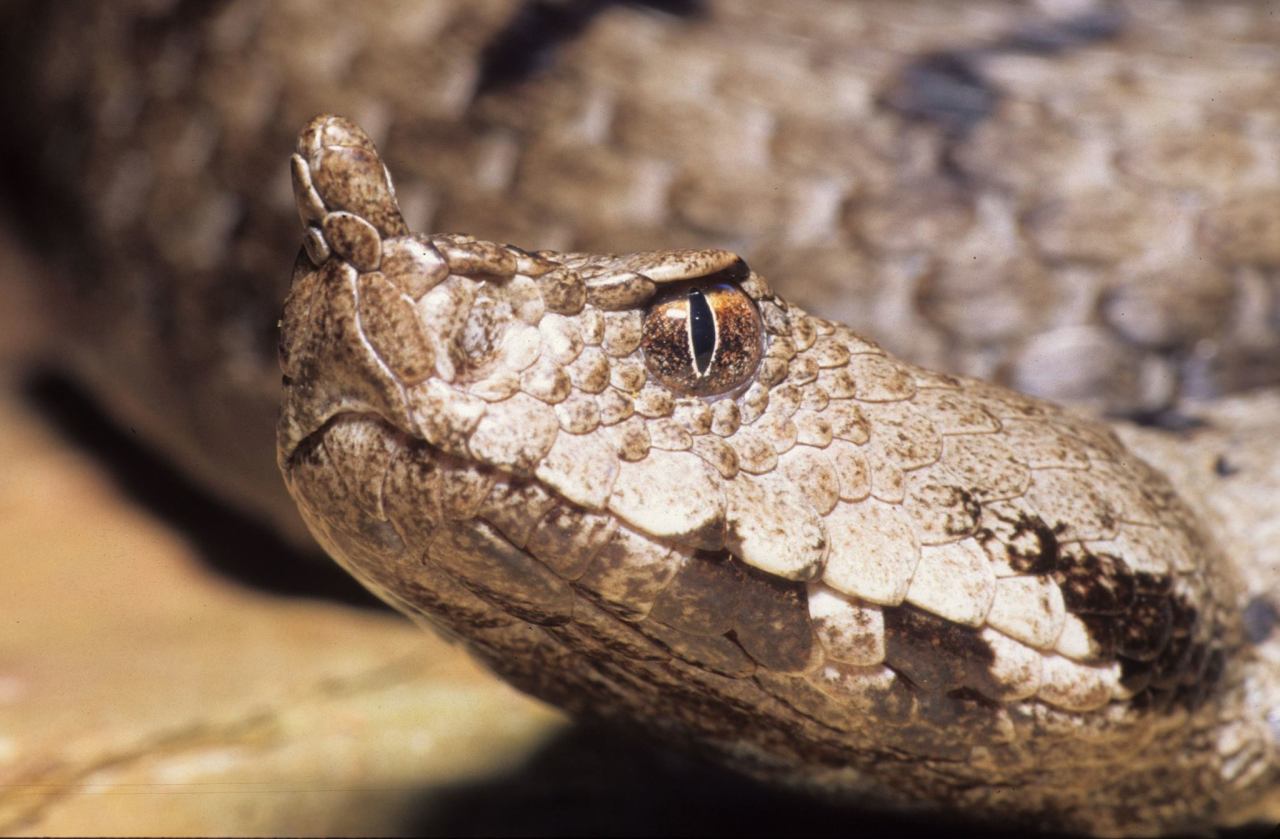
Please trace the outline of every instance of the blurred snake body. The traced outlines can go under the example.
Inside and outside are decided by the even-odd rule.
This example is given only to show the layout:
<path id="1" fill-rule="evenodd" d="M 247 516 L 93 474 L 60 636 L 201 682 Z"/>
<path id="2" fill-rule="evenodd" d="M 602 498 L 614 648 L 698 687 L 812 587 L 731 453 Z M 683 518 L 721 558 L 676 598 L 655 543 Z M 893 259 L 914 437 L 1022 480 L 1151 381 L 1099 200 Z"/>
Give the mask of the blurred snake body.
<path id="1" fill-rule="evenodd" d="M 95 5 L 14 0 L 0 5 L 3 233 L 31 257 L 0 281 L 36 301 L 31 353 L 87 383 L 109 411 L 215 493 L 310 547 L 308 532 L 389 603 L 457 638 L 514 684 L 573 711 L 627 723 L 759 777 L 874 806 L 1106 835 L 1184 833 L 1280 819 L 1280 239 L 1280 21 L 1267 3 L 1118 0 L 819 2 L 815 0 L 437 0 L 422 2 L 131 0 Z M 336 117 L 310 122 L 286 171 L 294 130 L 319 111 L 350 114 L 375 137 Z M 292 279 L 296 203 L 306 234 Z M 1099 425 L 1098 413 L 1142 421 Z"/>
<path id="2" fill-rule="evenodd" d="M 852 330 L 790 306 L 734 253 L 712 249 L 603 255 L 530 252 L 461 235 L 417 235 L 403 224 L 388 173 L 367 135 L 341 117 L 318 117 L 303 130 L 291 169 L 305 234 L 281 328 L 285 399 L 278 430 L 280 467 L 311 531 L 332 555 L 391 604 L 465 642 L 496 671 L 522 688 L 572 710 L 635 723 L 677 743 L 696 743 L 747 773 L 902 810 L 944 808 L 972 817 L 1116 835 L 1197 829 L 1275 811 L 1280 774 L 1276 644 L 1245 623 L 1261 570 L 1227 553 L 1172 484 L 1101 425 L 997 386 L 904 364 Z"/>

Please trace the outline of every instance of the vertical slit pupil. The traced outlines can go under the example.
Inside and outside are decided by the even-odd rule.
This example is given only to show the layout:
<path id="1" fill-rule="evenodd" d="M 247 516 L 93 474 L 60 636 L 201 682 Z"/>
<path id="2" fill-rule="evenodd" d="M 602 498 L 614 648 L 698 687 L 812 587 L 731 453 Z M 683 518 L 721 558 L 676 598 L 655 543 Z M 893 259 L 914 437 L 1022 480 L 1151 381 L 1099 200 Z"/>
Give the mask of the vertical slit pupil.
<path id="1" fill-rule="evenodd" d="M 710 366 L 715 349 L 716 327 L 712 310 L 705 296 L 699 289 L 689 290 L 688 297 L 689 317 L 688 324 L 691 345 L 696 372 L 700 376 L 704 375 Z"/>

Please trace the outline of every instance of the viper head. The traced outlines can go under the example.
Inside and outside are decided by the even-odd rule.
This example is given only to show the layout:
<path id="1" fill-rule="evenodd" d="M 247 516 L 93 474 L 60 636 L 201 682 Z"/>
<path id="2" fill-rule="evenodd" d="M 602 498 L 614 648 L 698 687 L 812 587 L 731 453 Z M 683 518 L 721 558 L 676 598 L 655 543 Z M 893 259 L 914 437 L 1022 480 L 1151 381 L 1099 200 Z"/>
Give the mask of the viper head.
<path id="1" fill-rule="evenodd" d="M 836 435 L 851 445 L 866 441 L 866 428 L 855 407 L 829 403 L 806 405 L 798 386 L 849 360 L 845 345 L 825 339 L 832 327 L 789 308 L 736 254 L 716 249 L 662 251 L 613 256 L 532 252 L 459 235 L 412 235 L 403 224 L 389 175 L 366 134 L 342 118 L 323 116 L 304 129 L 291 167 L 305 237 L 282 324 L 281 359 L 287 390 L 280 426 L 280 459 L 285 470 L 303 441 L 339 416 L 371 415 L 447 456 L 533 480 L 585 510 L 606 511 L 649 536 L 694 548 L 730 550 L 747 564 L 792 580 L 819 577 L 828 551 L 818 512 L 836 502 L 831 480 L 792 479 L 814 471 L 803 450 L 827 446 Z M 779 457 L 799 444 L 788 470 L 779 467 Z"/>
<path id="2" fill-rule="evenodd" d="M 1205 709 L 1219 685 L 1226 639 L 1218 613 L 1230 587 L 1211 598 L 1191 559 L 1204 545 L 1174 493 L 1102 429 L 1017 393 L 926 371 L 892 358 L 848 329 L 808 315 L 782 300 L 736 254 L 712 249 L 613 255 L 534 253 L 461 235 L 413 235 L 402 221 L 390 180 L 368 137 L 345 120 L 323 116 L 303 131 L 292 170 L 305 236 L 280 332 L 285 398 L 278 431 L 280 465 L 304 518 L 335 558 L 391 603 L 467 639 L 478 655 L 521 687 L 572 709 L 619 714 L 730 751 L 736 762 L 789 767 L 823 784 L 850 766 L 888 798 L 913 778 L 913 761 L 959 767 L 958 786 L 981 791 L 991 748 L 1054 791 L 1078 774 L 1079 757 L 1056 742 L 1051 721 L 1081 716 L 1113 733 L 1099 749 L 1125 753 L 1153 731 L 1140 709 L 1158 701 Z M 942 777 L 925 795 L 947 797 L 958 787 Z"/>

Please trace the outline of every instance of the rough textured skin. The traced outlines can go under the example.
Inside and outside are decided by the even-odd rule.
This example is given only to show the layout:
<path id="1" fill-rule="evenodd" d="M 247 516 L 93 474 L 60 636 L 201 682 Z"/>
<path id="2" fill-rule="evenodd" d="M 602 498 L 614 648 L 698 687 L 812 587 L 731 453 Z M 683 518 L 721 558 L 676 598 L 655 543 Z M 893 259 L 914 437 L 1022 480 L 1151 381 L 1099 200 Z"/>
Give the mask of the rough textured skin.
<path id="1" fill-rule="evenodd" d="M 1276 380 L 1280 275 L 1278 100 L 1280 25 L 1269 3 L 780 2 L 724 0 L 624 4 L 503 0 L 392 3 L 122 0 L 108 5 L 13 1 L 0 10 L 5 198 L 46 273 L 35 281 L 48 306 L 50 347 L 134 426 L 228 496 L 287 525 L 298 520 L 270 464 L 278 389 L 274 333 L 295 236 L 288 183 L 279 166 L 298 126 L 318 112 L 346 113 L 367 126 L 396 170 L 403 209 L 414 230 L 465 230 L 486 239 L 593 252 L 715 245 L 733 250 L 776 281 L 786 298 L 859 329 L 914 363 L 1005 382 L 1038 395 L 1123 412 L 1158 412 L 1180 395 L 1207 396 Z"/>
<path id="2" fill-rule="evenodd" d="M 751 774 L 888 807 L 949 811 L 1037 826 L 1114 835 L 1197 830 L 1280 814 L 1280 672 L 1274 626 L 1275 548 L 1216 538 L 1221 511 L 1194 493 L 1186 498 L 1104 426 L 1007 389 L 906 364 L 845 326 L 809 315 L 780 297 L 734 253 L 706 248 L 606 256 L 525 251 L 460 235 L 416 235 L 402 220 L 388 173 L 367 135 L 341 117 L 317 117 L 301 134 L 291 170 L 305 236 L 282 321 L 280 353 L 286 394 L 278 429 L 280 467 L 312 533 L 340 562 L 391 604 L 464 641 L 496 671 L 528 691 L 578 712 L 631 721 L 677 742 L 696 743 Z M 740 290 L 758 311 L 764 355 L 748 384 L 717 399 L 664 386 L 646 366 L 645 312 L 666 288 L 720 282 Z M 1246 479 L 1256 488 L 1280 473 L 1274 455 Z M 1276 496 L 1256 500 L 1255 522 L 1276 521 Z M 1230 459 L 1230 440 L 1202 444 Z"/>
<path id="3" fill-rule="evenodd" d="M 842 748 L 825 771 L 807 759 L 823 750 L 802 746 L 813 784 L 886 798 L 882 784 L 999 810 L 996 777 L 951 759 L 964 751 L 976 766 L 1016 766 L 1041 745 L 1027 745 L 1002 703 L 1042 709 L 1044 741 L 1076 743 L 1059 797 L 1109 777 L 1105 800 L 1144 802 L 1131 816 L 1091 807 L 1036 818 L 1106 832 L 1273 818 L 1280 406 L 1272 395 L 1209 406 L 1179 401 L 1275 383 L 1280 370 L 1280 34 L 1268 3 L 1122 2 L 307 2 L 121 0 L 110 6 L 13 0 L 0 6 L 3 209 L 30 252 L 4 283 L 31 281 L 48 319 L 32 336 L 145 436 L 241 505 L 302 531 L 272 462 L 278 396 L 277 321 L 296 233 L 286 171 L 294 130 L 315 112 L 338 111 L 370 128 L 395 172 L 408 228 L 469 232 L 566 252 L 718 246 L 739 254 L 778 284 L 781 295 L 880 340 L 912 363 L 1001 381 L 1045 397 L 1143 417 L 1174 406 L 1209 422 L 1178 434 L 1121 427 L 1125 441 L 1172 480 L 1200 523 L 1154 559 L 1115 536 L 1062 543 L 1094 548 L 1022 572 L 997 548 L 1012 541 L 1021 564 L 1049 541 L 1036 527 L 987 526 L 988 511 L 1018 504 L 940 494 L 921 508 L 913 475 L 982 458 L 988 407 L 927 418 L 943 446 L 934 456 L 885 443 L 874 431 L 952 390 L 937 376 L 891 389 L 898 365 L 867 349 L 818 371 L 807 389 L 853 364 L 881 365 L 892 400 L 829 396 L 827 406 L 800 403 L 784 423 L 722 408 L 661 423 L 662 398 L 610 396 L 637 372 L 605 378 L 597 362 L 554 404 L 556 442 L 569 433 L 604 441 L 619 458 L 609 500 L 586 491 L 563 502 L 588 507 L 611 501 L 621 479 L 648 461 L 697 454 L 710 486 L 786 483 L 799 473 L 827 545 L 820 571 L 840 580 L 828 517 L 882 509 L 874 559 L 898 550 L 923 509 L 954 509 L 951 528 L 977 515 L 972 535 L 932 544 L 920 537 L 915 573 L 879 562 L 881 599 L 905 585 L 900 605 L 845 608 L 878 593 L 805 593 L 812 650 L 837 648 L 837 672 L 895 664 L 896 684 L 953 684 L 902 710 L 890 685 L 845 688 L 887 710 L 872 718 L 811 709 L 787 743 L 845 739 L 841 725 L 892 739 L 882 719 L 896 706 L 943 758 L 892 760 L 905 753 Z M 405 388 L 429 388 L 455 362 L 415 326 L 400 291 L 412 300 L 501 260 L 497 277 L 535 269 L 499 246 L 372 247 L 400 230 L 375 196 L 309 235 L 310 254 L 340 249 L 386 281 L 358 280 L 362 310 L 350 309 L 324 328 L 349 336 L 353 310 L 387 369 L 344 398 L 392 402 Z M 985 705 L 1001 736 L 937 730 L 938 709 L 993 694 L 994 636 L 1084 671 L 1114 669 L 1112 643 L 1138 702 L 1173 703 L 1178 726 L 1162 710 L 1128 728 L 1132 702 L 1074 712 L 1039 695 Z M 538 555 L 570 564 L 555 567 L 560 592 L 572 577 L 574 621 L 554 631 L 612 650 L 629 636 L 590 620 L 587 583 L 617 593 L 611 609 L 662 597 L 637 582 L 682 561 L 642 549 L 656 538 L 613 514 L 563 528 L 604 542 L 594 558 L 560 559 L 572 538 L 541 527 Z M 724 638 L 721 599 L 696 597 L 731 577 L 747 603 L 769 573 L 685 551 L 676 594 L 637 624 L 661 636 L 622 649 L 787 667 L 735 626 L 733 647 L 683 636 Z M 544 618 L 546 602 L 512 600 L 558 584 L 527 563 L 528 580 L 485 596 L 363 553 L 389 580 L 496 650 L 535 643 L 542 654 L 567 649 L 551 629 L 529 630 L 510 615 Z M 681 708 L 715 700 L 728 729 L 749 723 L 773 700 L 751 703 L 731 691 L 779 689 L 753 679 L 721 679 L 681 658 L 656 659 Z M 1110 471 L 1106 435 L 1062 446 L 1063 463 L 1015 460 L 1024 497 L 1056 480 Z M 549 438 L 544 410 L 565 386 L 552 369 L 486 382 L 486 407 L 516 397 Z M 965 543 L 997 556 L 989 577 L 952 557 L 962 585 L 911 592 L 927 552 Z M 408 447 L 335 423 L 310 451 L 349 456 L 354 471 Z M 567 279 L 527 274 L 548 312 L 575 311 L 586 280 L 572 262 Z M 1222 673 L 1201 698 L 1171 645 L 1224 654 Z M 797 780 L 775 727 L 738 764 Z M 1169 613 L 1169 638 L 1154 658 L 1105 628 L 1159 625 Z M 1016 602 L 1058 589 L 1062 607 L 999 617 L 1013 579 Z M 823 446 L 823 416 L 843 400 L 865 419 Z M 1065 593 L 1117 579 L 1116 604 L 1094 612 Z M 591 304 L 640 300 L 644 277 L 599 287 Z M 484 452 L 513 462 L 532 456 L 490 427 Z M 536 656 L 500 660 L 545 696 Z M 814 569 L 803 539 L 775 570 L 794 576 Z M 990 416 L 1027 434 L 1076 421 Z M 454 490 L 440 508 L 471 522 L 474 497 Z M 1010 793 L 1032 811 L 1050 779 Z M 406 497 L 368 485 L 336 488 L 364 499 Z M 768 545 L 769 529 L 740 523 L 735 538 Z M 471 477 L 474 430 L 463 458 L 439 461 Z M 607 574 L 600 556 L 654 566 Z M 831 468 L 787 465 L 843 450 Z M 787 376 L 821 350 L 814 344 L 787 361 Z M 1136 575 L 1173 568 L 1168 590 Z M 605 550 L 619 532 L 639 540 L 627 552 Z M 760 609 L 802 598 L 795 582 Z M 603 333 L 591 348 L 622 342 L 627 326 Z M 969 624 L 990 584 L 992 609 Z M 689 623 L 708 600 L 722 613 Z M 601 692 L 626 673 L 595 674 Z M 970 438 L 968 453 L 948 449 L 952 437 Z"/>

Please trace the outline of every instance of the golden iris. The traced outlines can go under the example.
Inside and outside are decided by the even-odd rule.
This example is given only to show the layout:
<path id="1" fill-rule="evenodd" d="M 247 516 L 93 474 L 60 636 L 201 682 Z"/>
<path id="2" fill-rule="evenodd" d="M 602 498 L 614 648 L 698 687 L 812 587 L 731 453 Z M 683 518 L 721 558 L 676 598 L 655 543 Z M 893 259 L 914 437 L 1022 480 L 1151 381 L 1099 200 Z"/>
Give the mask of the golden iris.
<path id="1" fill-rule="evenodd" d="M 754 373 L 761 357 L 762 325 L 755 305 L 740 288 L 730 282 L 688 286 L 674 290 L 654 302 L 646 314 L 643 327 L 642 346 L 649 371 L 669 388 L 678 392 L 701 396 L 713 396 L 730 392 L 744 384 Z"/>

